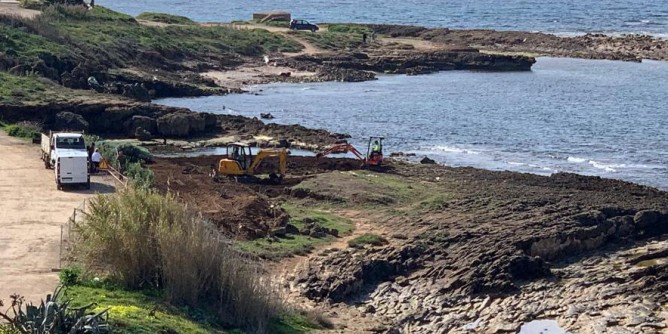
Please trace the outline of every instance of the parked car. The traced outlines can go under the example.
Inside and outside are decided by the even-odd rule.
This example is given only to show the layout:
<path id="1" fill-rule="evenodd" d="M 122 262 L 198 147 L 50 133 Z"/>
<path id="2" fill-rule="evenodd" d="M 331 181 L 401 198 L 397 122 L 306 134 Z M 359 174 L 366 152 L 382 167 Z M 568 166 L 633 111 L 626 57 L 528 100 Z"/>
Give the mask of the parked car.
<path id="1" fill-rule="evenodd" d="M 290 23 L 290 29 L 293 30 L 309 30 L 313 32 L 320 30 L 318 26 L 314 24 L 312 24 L 305 20 L 292 20 Z"/>

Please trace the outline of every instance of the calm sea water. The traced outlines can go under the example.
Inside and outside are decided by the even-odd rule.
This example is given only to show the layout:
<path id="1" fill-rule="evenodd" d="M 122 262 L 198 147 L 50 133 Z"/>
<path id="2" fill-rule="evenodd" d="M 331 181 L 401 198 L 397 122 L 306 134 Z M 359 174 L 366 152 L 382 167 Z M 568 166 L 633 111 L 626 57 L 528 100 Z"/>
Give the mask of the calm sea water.
<path id="1" fill-rule="evenodd" d="M 147 11 L 164 12 L 187 16 L 199 21 L 226 21 L 250 19 L 252 11 L 287 10 L 295 17 L 320 22 L 347 22 L 407 24 L 434 27 L 467 28 L 538 31 L 568 34 L 588 32 L 626 33 L 645 33 L 659 35 L 668 35 L 668 1 L 662 0 L 471 0 L 445 1 L 421 0 L 369 0 L 363 1 L 341 0 L 311 0 L 307 1 L 283 0 L 224 1 L 212 0 L 188 1 L 180 0 L 98 0 L 99 4 L 134 15 Z"/>
<path id="2" fill-rule="evenodd" d="M 274 122 L 285 124 L 300 124 L 352 134 L 354 144 L 364 147 L 364 138 L 370 135 L 382 135 L 388 138 L 385 147 L 388 152 L 413 152 L 450 165 L 545 174 L 563 171 L 621 179 L 668 189 L 668 108 L 666 104 L 668 81 L 668 63 L 651 61 L 638 63 L 551 58 L 539 58 L 532 72 L 490 73 L 455 71 L 419 76 L 382 76 L 376 81 L 357 83 L 273 84 L 252 87 L 260 96 L 248 94 L 211 97 L 159 100 L 163 104 L 186 107 L 199 111 L 257 116 L 262 112 L 271 112 L 276 118 Z"/>

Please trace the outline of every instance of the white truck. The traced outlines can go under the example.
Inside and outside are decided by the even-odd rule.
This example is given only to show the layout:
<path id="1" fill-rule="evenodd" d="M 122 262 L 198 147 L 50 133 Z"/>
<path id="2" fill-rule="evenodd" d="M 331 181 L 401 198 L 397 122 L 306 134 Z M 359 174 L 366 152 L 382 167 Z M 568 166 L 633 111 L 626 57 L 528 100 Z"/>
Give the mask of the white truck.
<path id="1" fill-rule="evenodd" d="M 49 132 L 48 134 L 42 133 L 41 138 L 42 159 L 46 168 L 53 168 L 55 173 L 55 179 L 58 190 L 62 189 L 62 185 L 77 184 L 83 184 L 90 190 L 90 179 L 88 153 L 82 133 L 68 132 Z"/>

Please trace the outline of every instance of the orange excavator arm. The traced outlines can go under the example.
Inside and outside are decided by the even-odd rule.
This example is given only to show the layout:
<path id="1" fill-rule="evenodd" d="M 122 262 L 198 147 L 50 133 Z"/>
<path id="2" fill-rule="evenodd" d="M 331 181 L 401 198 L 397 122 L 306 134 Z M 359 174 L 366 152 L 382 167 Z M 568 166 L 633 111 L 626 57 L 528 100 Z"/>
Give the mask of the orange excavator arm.
<path id="1" fill-rule="evenodd" d="M 365 160 L 364 156 L 355 148 L 350 144 L 346 143 L 347 144 L 336 144 L 326 150 L 320 152 L 315 156 L 317 157 L 321 157 L 326 156 L 330 154 L 345 153 L 350 152 L 354 154 L 358 159 L 364 162 Z"/>

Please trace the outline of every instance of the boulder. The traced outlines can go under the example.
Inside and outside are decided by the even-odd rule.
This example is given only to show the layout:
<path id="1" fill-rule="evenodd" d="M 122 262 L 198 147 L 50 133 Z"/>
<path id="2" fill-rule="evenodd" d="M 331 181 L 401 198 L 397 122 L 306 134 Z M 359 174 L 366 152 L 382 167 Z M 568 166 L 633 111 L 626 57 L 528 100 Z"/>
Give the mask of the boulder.
<path id="1" fill-rule="evenodd" d="M 83 116 L 70 112 L 61 112 L 56 114 L 55 123 L 54 125 L 56 130 L 89 131 L 89 124 Z"/>
<path id="2" fill-rule="evenodd" d="M 272 119 L 275 117 L 270 113 L 261 113 L 260 116 L 263 119 Z"/>
<path id="3" fill-rule="evenodd" d="M 318 238 L 318 239 L 326 237 L 326 233 L 325 233 L 321 231 L 311 231 L 309 235 L 310 237 L 314 238 Z"/>
<path id="4" fill-rule="evenodd" d="M 431 159 L 427 157 L 425 157 L 419 162 L 422 164 L 436 164 L 435 160 Z"/>
<path id="5" fill-rule="evenodd" d="M 287 224 L 285 227 L 286 233 L 289 234 L 297 235 L 301 233 L 300 232 L 298 228 L 294 225 L 290 224 Z"/>
<path id="6" fill-rule="evenodd" d="M 150 132 L 146 130 L 141 127 L 137 127 L 136 131 L 135 129 L 134 137 L 141 141 L 147 141 L 152 140 L 153 137 L 152 136 L 151 132 Z"/>
<path id="7" fill-rule="evenodd" d="M 132 136 L 136 133 L 138 128 L 141 128 L 146 131 L 150 133 L 157 133 L 157 123 L 155 119 L 150 117 L 138 115 L 134 115 L 131 119 L 125 122 L 124 126 L 127 130 L 127 133 Z"/>
<path id="8" fill-rule="evenodd" d="M 158 131 L 161 135 L 168 136 L 184 137 L 202 132 L 206 129 L 205 117 L 195 113 L 172 113 L 163 116 L 157 119 L 157 127 Z"/>
<path id="9" fill-rule="evenodd" d="M 659 221 L 660 213 L 656 211 L 648 210 L 644 210 L 636 213 L 634 217 L 634 221 L 636 225 L 640 228 L 644 228 L 655 224 Z"/>
<path id="10" fill-rule="evenodd" d="M 280 227 L 272 230 L 270 235 L 273 237 L 285 237 L 287 233 L 287 229 L 284 227 Z"/>

